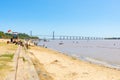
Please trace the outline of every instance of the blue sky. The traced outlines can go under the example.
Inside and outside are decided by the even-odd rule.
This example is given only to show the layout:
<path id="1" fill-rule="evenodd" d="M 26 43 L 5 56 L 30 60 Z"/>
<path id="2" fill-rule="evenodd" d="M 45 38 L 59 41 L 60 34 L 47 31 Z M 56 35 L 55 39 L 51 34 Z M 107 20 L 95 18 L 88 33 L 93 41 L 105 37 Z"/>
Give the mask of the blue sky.
<path id="1" fill-rule="evenodd" d="M 106 37 L 120 37 L 120 0 L 0 0 L 0 31 L 4 31 L 7 32 L 7 30 L 11 29 L 12 31 L 25 33 L 29 34 L 32 29 L 33 35 L 51 35 L 54 30 L 56 35 L 70 35 L 87 36 Z"/>

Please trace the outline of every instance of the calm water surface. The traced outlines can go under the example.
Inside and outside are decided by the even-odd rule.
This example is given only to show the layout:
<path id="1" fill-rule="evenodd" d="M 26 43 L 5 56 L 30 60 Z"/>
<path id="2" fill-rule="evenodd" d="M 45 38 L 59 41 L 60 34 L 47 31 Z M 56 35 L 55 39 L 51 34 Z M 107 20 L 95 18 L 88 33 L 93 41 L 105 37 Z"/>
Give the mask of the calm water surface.
<path id="1" fill-rule="evenodd" d="M 66 54 L 72 56 L 76 57 L 82 60 L 89 61 L 94 63 L 101 64 L 106 66 L 120 69 L 120 40 L 51 40 L 44 42 L 45 41 L 41 41 L 40 40 L 39 45 L 42 46 L 53 49 Z"/>

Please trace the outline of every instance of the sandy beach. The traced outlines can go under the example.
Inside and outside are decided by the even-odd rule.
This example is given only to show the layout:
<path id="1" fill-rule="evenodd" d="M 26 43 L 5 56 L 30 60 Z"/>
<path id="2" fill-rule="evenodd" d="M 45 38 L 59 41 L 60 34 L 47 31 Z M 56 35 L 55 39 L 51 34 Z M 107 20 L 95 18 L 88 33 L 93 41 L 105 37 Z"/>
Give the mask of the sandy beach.
<path id="1" fill-rule="evenodd" d="M 28 50 L 26 50 L 23 48 L 19 46 L 12 44 L 8 44 L 7 45 L 6 40 L 0 40 L 0 80 L 15 80 L 14 75 L 16 71 L 15 66 L 17 60 L 14 58 L 17 58 L 16 56 L 18 56 L 18 62 L 17 76 L 16 80 L 120 80 L 120 70 L 113 69 L 98 65 L 83 61 L 77 59 L 73 57 L 71 57 L 62 53 L 51 50 L 46 48 L 34 46 L 30 46 Z M 15 53 L 19 52 L 19 50 L 21 50 L 19 56 Z M 11 55 L 14 54 L 13 58 L 11 58 Z M 10 55 L 8 55 L 6 57 L 6 53 Z"/>
<path id="2" fill-rule="evenodd" d="M 51 76 L 53 80 L 120 80 L 120 71 L 115 69 L 108 68 L 103 66 L 98 65 L 89 63 L 87 62 L 81 61 L 75 58 L 71 57 L 68 56 L 58 52 L 54 51 L 53 51 L 49 49 L 38 47 L 31 47 L 31 49 L 29 50 L 32 55 L 34 55 L 34 58 L 38 58 L 37 59 L 43 67 L 45 71 L 46 73 L 47 71 L 47 75 Z"/>

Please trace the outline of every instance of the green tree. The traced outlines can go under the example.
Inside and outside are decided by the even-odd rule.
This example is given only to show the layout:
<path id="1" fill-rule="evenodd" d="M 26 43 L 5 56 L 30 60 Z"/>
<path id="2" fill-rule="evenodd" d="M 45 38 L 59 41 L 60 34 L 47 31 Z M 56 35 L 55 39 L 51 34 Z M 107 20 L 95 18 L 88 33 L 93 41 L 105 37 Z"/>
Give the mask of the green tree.
<path id="1" fill-rule="evenodd" d="M 19 33 L 18 36 L 20 39 L 40 39 L 38 37 L 34 36 L 30 37 L 28 34 L 24 33 Z M 7 39 L 5 38 L 9 39 L 13 37 L 13 34 L 7 33 L 2 32 L 4 31 L 0 31 L 0 38 L 4 38 Z"/>
<path id="2" fill-rule="evenodd" d="M 4 38 L 5 36 L 4 32 L 0 31 L 0 38 Z"/>

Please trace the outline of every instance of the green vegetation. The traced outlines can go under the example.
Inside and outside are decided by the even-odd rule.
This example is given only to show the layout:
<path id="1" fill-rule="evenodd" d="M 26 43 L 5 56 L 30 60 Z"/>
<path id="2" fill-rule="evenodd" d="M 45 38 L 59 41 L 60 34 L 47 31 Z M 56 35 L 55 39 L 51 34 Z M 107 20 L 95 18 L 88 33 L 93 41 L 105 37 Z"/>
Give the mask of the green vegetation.
<path id="1" fill-rule="evenodd" d="M 0 31 L 0 38 L 5 37 L 5 36 L 4 32 Z"/>
<path id="2" fill-rule="evenodd" d="M 27 34 L 23 33 L 19 33 L 18 36 L 20 39 L 40 39 L 38 37 L 34 36 L 32 36 L 32 37 Z M 12 38 L 13 35 L 8 33 L 4 33 L 3 31 L 0 31 L 0 38 L 2 38 L 7 39 Z"/>
<path id="3" fill-rule="evenodd" d="M 5 53 L 5 54 L 0 55 L 0 80 L 3 80 L 5 76 L 6 73 L 14 69 L 11 68 L 13 67 L 8 64 L 13 60 L 14 54 L 9 53 Z"/>
<path id="4" fill-rule="evenodd" d="M 7 54 L 9 53 L 1 55 L 0 56 L 0 65 L 1 63 L 4 64 L 1 62 L 11 62 L 14 56 L 14 54 Z"/>
<path id="5" fill-rule="evenodd" d="M 9 54 L 11 53 L 7 54 L 9 53 L 0 55 L 0 70 L 7 69 L 11 67 L 7 64 L 7 63 L 12 61 L 14 54 Z"/>
<path id="6" fill-rule="evenodd" d="M 14 54 L 10 54 L 9 52 L 9 54 L 8 53 L 0 55 L 0 59 L 3 58 L 8 58 L 13 59 Z"/>

